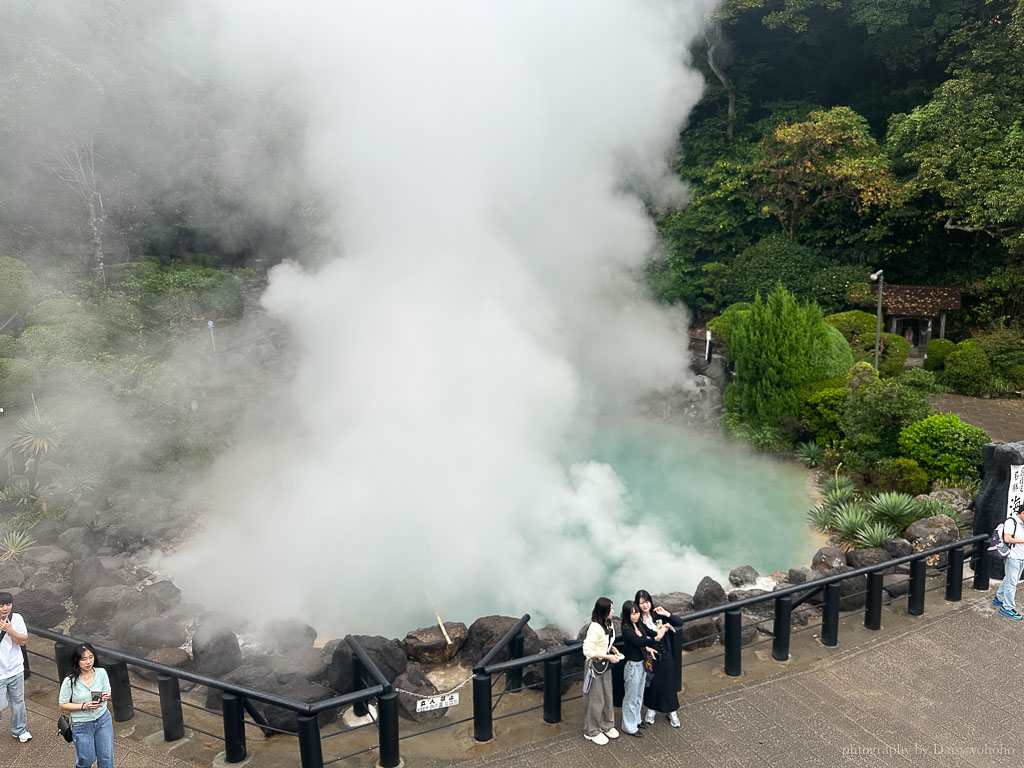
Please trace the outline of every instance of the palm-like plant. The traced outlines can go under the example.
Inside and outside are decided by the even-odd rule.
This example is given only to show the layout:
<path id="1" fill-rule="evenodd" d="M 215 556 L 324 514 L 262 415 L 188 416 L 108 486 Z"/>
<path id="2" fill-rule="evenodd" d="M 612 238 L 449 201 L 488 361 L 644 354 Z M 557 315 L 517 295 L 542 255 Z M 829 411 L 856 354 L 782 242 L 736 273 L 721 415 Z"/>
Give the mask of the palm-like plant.
<path id="1" fill-rule="evenodd" d="M 795 450 L 795 455 L 799 459 L 808 467 L 816 467 L 825 459 L 825 451 L 824 447 L 813 441 L 801 443 Z"/>
<path id="2" fill-rule="evenodd" d="M 73 467 L 69 467 L 64 484 L 65 490 L 73 494 L 78 494 L 87 493 L 96 489 L 100 485 L 94 474 L 85 469 Z"/>
<path id="3" fill-rule="evenodd" d="M 7 502 L 20 507 L 29 507 L 38 499 L 38 491 L 34 483 L 23 477 L 16 477 L 9 482 L 0 493 L 0 500 Z"/>
<path id="4" fill-rule="evenodd" d="M 918 519 L 929 516 L 927 511 L 908 494 L 896 492 L 883 492 L 875 496 L 868 502 L 874 520 L 887 524 L 901 532 Z"/>
<path id="5" fill-rule="evenodd" d="M 0 542 L 0 562 L 5 562 L 14 558 L 35 546 L 37 543 L 31 535 L 24 531 L 8 531 Z"/>
<path id="6" fill-rule="evenodd" d="M 840 494 L 847 500 L 853 497 L 857 490 L 855 482 L 848 475 L 841 475 L 837 473 L 827 478 L 822 484 L 822 492 L 827 496 L 833 493 Z"/>
<path id="7" fill-rule="evenodd" d="M 60 418 L 54 413 L 40 411 L 33 401 L 32 411 L 18 421 L 13 446 L 21 450 L 26 457 L 34 458 L 30 479 L 34 481 L 41 455 L 54 453 L 62 446 L 67 436 L 66 428 Z"/>
<path id="8" fill-rule="evenodd" d="M 810 526 L 818 530 L 825 532 L 832 530 L 834 523 L 834 508 L 826 506 L 822 504 L 809 510 L 806 516 L 807 521 Z"/>
<path id="9" fill-rule="evenodd" d="M 834 529 L 842 540 L 844 549 L 853 549 L 858 534 L 871 522 L 871 513 L 864 504 L 858 501 L 849 501 L 836 508 L 834 520 Z"/>
<path id="10" fill-rule="evenodd" d="M 893 527 L 886 523 L 878 521 L 874 521 L 866 524 L 855 534 L 854 541 L 856 548 L 875 548 L 880 547 L 885 540 L 898 536 L 900 534 Z"/>

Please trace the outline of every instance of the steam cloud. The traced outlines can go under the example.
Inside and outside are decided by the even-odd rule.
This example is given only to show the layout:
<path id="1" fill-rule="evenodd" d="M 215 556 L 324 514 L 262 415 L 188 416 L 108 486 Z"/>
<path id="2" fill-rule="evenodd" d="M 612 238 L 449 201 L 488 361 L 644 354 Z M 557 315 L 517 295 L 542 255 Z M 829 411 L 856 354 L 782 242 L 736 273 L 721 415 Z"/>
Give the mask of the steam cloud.
<path id="1" fill-rule="evenodd" d="M 398 630 L 432 622 L 428 593 L 447 620 L 529 611 L 576 627 L 600 593 L 685 588 L 720 567 L 693 549 L 667 540 L 656 519 L 638 518 L 621 477 L 605 462 L 572 459 L 606 417 L 627 411 L 640 395 L 686 381 L 685 317 L 644 300 L 634 276 L 653 246 L 653 228 L 635 191 L 660 200 L 681 194 L 664 162 L 703 85 L 686 61 L 709 4 L 622 0 L 478 2 L 277 3 L 221 0 L 193 7 L 196 39 L 215 48 L 226 76 L 257 93 L 273 84 L 306 111 L 306 171 L 330 203 L 330 234 L 337 258 L 312 269 L 289 263 L 275 268 L 262 303 L 289 328 L 298 359 L 286 398 L 262 404 L 245 437 L 217 466 L 200 491 L 214 509 L 202 538 L 164 563 L 188 594 L 252 615 L 299 614 L 332 631 Z"/>

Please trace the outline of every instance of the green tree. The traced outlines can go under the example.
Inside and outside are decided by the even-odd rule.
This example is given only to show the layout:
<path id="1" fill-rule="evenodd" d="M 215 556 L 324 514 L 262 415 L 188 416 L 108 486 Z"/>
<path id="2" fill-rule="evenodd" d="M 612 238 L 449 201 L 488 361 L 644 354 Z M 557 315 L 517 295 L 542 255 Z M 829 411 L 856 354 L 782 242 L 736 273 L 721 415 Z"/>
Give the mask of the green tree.
<path id="1" fill-rule="evenodd" d="M 759 145 L 759 152 L 752 169 L 751 192 L 762 201 L 765 211 L 777 219 L 786 237 L 791 241 L 815 214 L 834 204 L 845 203 L 859 214 L 875 209 L 892 206 L 898 200 L 899 190 L 887 166 L 887 160 L 869 131 L 866 121 L 847 107 L 835 107 L 829 110 L 812 112 L 807 120 L 799 123 L 782 123 Z"/>
<path id="2" fill-rule="evenodd" d="M 784 414 L 796 417 L 799 405 L 797 390 L 809 383 L 823 378 L 832 341 L 822 322 L 820 310 L 815 304 L 800 303 L 779 284 L 764 301 L 758 294 L 749 309 L 737 313 L 726 340 L 728 355 L 735 363 L 735 379 L 726 392 L 726 409 L 752 427 L 778 427 Z"/>

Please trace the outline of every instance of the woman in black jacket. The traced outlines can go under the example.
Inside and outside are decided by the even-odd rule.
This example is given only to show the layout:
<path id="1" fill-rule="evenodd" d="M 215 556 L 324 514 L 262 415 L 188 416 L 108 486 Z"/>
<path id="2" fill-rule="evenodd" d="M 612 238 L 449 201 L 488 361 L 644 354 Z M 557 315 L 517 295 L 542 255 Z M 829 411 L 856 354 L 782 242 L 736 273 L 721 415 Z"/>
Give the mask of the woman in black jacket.
<path id="1" fill-rule="evenodd" d="M 676 686 L 677 672 L 669 641 L 662 634 L 657 647 L 658 654 L 653 663 L 654 677 L 650 686 L 645 689 L 644 702 L 648 709 L 645 720 L 649 724 L 654 724 L 657 713 L 664 713 L 672 727 L 680 727 L 677 711 L 679 704 Z M 661 627 L 680 627 L 684 622 L 660 606 L 652 609 L 653 601 L 649 592 L 640 589 L 636 594 L 635 601 L 640 611 L 640 623 L 653 633 Z"/>
<path id="2" fill-rule="evenodd" d="M 638 738 L 644 736 L 638 729 L 648 727 L 641 719 L 642 702 L 645 688 L 646 674 L 643 662 L 649 658 L 653 659 L 657 657 L 661 640 L 669 625 L 664 625 L 654 633 L 641 623 L 639 609 L 633 601 L 625 601 L 622 607 L 621 620 L 621 627 L 625 658 L 624 677 L 624 694 L 622 704 L 622 728 L 625 733 Z"/>

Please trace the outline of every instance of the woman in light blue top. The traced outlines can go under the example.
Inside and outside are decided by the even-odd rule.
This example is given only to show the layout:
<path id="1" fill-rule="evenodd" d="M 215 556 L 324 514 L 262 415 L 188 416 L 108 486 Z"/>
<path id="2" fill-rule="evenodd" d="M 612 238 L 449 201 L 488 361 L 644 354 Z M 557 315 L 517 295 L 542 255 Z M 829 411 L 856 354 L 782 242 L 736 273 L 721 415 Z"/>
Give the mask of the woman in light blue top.
<path id="1" fill-rule="evenodd" d="M 83 643 L 73 649 L 71 657 L 72 672 L 62 682 L 58 700 L 60 708 L 71 717 L 73 738 L 77 757 L 76 768 L 90 768 L 95 761 L 98 768 L 113 768 L 113 733 L 112 720 L 106 703 L 110 698 L 111 687 L 105 669 L 95 667 L 95 652 L 91 645 Z"/>

